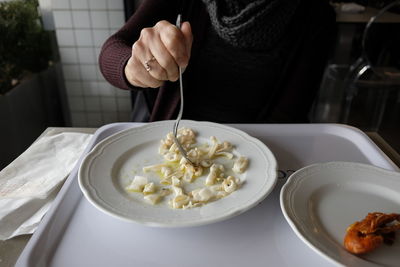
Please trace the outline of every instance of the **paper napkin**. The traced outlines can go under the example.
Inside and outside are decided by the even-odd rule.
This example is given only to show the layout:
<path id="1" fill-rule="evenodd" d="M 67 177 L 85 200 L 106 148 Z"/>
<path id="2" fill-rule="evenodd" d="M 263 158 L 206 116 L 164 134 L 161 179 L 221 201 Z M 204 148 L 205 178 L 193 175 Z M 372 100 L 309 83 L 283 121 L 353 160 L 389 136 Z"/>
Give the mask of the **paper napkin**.
<path id="1" fill-rule="evenodd" d="M 50 207 L 53 200 L 57 194 L 63 182 L 72 170 L 88 144 L 92 135 L 72 132 L 57 133 L 56 131 L 50 131 L 34 143 L 22 154 L 9 165 L 0 172 L 0 240 L 5 240 L 18 235 L 33 233 L 42 218 Z"/>

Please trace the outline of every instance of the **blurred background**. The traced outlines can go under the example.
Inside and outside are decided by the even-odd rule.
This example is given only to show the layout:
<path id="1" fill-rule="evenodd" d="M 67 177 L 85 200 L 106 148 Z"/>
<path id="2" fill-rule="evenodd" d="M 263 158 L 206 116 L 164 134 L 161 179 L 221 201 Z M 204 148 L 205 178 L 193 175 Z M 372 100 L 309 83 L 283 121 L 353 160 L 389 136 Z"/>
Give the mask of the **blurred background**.
<path id="1" fill-rule="evenodd" d="M 141 1 L 113 0 L 0 0 L 0 148 L 0 170 L 20 154 L 48 127 L 99 127 L 105 124 L 132 120 L 132 111 L 137 109 L 135 94 L 111 86 L 101 75 L 97 61 L 103 42 L 123 25 L 125 21 L 135 10 Z M 364 131 L 379 134 L 395 151 L 400 152 L 400 1 L 330 1 L 336 12 L 337 31 L 335 47 L 324 69 L 319 92 L 309 116 L 311 123 L 345 123 L 359 128 Z"/>

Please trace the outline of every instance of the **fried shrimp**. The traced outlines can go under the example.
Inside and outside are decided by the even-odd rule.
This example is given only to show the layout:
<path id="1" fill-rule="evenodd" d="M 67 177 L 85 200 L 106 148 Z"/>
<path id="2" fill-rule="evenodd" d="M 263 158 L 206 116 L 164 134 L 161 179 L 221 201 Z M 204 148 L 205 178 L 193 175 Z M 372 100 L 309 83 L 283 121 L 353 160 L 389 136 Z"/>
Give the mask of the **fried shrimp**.
<path id="1" fill-rule="evenodd" d="M 374 212 L 368 214 L 362 221 L 358 221 L 349 226 L 346 231 L 346 235 L 344 239 L 344 247 L 350 252 L 354 254 L 362 254 L 370 252 L 377 248 L 383 243 L 391 245 L 394 241 L 395 235 L 395 231 L 400 229 L 400 214 L 393 213 L 389 214 Z"/>

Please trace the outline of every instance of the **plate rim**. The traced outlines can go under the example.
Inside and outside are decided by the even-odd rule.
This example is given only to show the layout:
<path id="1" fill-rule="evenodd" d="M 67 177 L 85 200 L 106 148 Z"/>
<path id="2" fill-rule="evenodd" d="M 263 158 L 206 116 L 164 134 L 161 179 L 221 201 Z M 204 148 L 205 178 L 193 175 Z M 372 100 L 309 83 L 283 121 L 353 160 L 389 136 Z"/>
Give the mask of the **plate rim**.
<path id="1" fill-rule="evenodd" d="M 350 166 L 367 169 L 373 170 L 376 172 L 384 173 L 386 179 L 389 176 L 398 176 L 399 180 L 400 178 L 400 172 L 386 169 L 376 166 L 368 164 L 356 162 L 340 161 L 330 161 L 328 162 L 323 162 L 311 164 L 306 166 L 299 169 L 290 176 L 286 182 L 282 187 L 280 191 L 280 204 L 281 210 L 286 220 L 298 238 L 318 254 L 332 263 L 341 266 L 346 266 L 344 263 L 333 258 L 326 253 L 315 244 L 312 239 L 307 236 L 307 235 L 293 218 L 288 207 L 289 203 L 287 200 L 288 198 L 288 194 L 292 193 L 295 190 L 290 190 L 291 185 L 295 189 L 301 181 L 298 180 L 306 179 L 306 175 L 299 177 L 296 176 L 303 174 L 303 173 L 315 168 L 320 168 L 324 166 L 328 166 L 330 167 L 339 165 L 348 167 Z M 355 260 L 359 261 L 363 261 L 363 266 L 380 266 L 370 262 L 351 254 L 348 255 L 353 256 Z M 400 183 L 400 179 L 398 182 Z"/>
<path id="2" fill-rule="evenodd" d="M 265 199 L 273 190 L 277 183 L 278 177 L 277 173 L 278 165 L 275 155 L 272 153 L 271 149 L 258 139 L 241 130 L 228 125 L 205 121 L 182 120 L 181 123 L 185 123 L 218 128 L 228 131 L 233 131 L 241 137 L 260 147 L 260 151 L 265 154 L 265 158 L 269 160 L 269 163 L 272 176 L 268 176 L 270 186 L 263 190 L 260 190 L 261 197 L 258 198 L 250 204 L 242 205 L 245 207 L 233 208 L 229 209 L 223 216 L 219 216 L 213 219 L 209 219 L 197 221 L 184 222 L 182 223 L 175 221 L 173 223 L 167 222 L 168 223 L 150 222 L 145 219 L 138 218 L 140 219 L 129 218 L 111 211 L 103 205 L 101 205 L 91 191 L 90 185 L 83 172 L 89 167 L 87 165 L 96 157 L 101 154 L 103 149 L 111 142 L 116 139 L 122 138 L 132 132 L 139 131 L 151 127 L 162 127 L 165 125 L 172 125 L 174 121 L 170 120 L 168 121 L 161 121 L 153 122 L 138 126 L 128 128 L 113 134 L 105 138 L 93 147 L 88 154 L 86 154 L 82 161 L 78 171 L 78 177 L 79 187 L 87 200 L 98 209 L 107 214 L 125 221 L 137 223 L 148 226 L 171 228 L 196 226 L 209 224 L 225 220 L 240 214 L 252 208 Z"/>

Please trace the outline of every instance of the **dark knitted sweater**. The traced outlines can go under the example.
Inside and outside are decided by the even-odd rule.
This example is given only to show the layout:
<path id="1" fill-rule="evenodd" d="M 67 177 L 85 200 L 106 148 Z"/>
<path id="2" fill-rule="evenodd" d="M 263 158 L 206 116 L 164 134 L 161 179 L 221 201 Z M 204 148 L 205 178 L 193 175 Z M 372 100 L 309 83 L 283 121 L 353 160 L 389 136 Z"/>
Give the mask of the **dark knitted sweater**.
<path id="1" fill-rule="evenodd" d="M 241 48 L 247 51 L 265 51 L 272 50 L 276 47 L 277 43 L 285 34 L 288 25 L 291 21 L 300 1 L 301 0 L 202 0 L 205 4 L 214 30 L 220 38 L 233 47 L 237 48 Z"/>
<path id="2" fill-rule="evenodd" d="M 184 75 L 186 107 L 184 116 L 189 119 L 208 120 L 220 122 L 305 122 L 312 102 L 317 91 L 330 48 L 333 44 L 335 28 L 335 20 L 333 11 L 325 1 L 317 0 L 303 0 L 296 10 L 281 41 L 271 49 L 269 54 L 263 53 L 261 57 L 256 54 L 231 48 L 224 50 L 224 41 L 213 34 L 207 10 L 201 1 L 185 1 L 191 3 L 190 7 L 185 9 L 183 13 L 186 20 L 190 21 L 194 37 L 191 59 Z M 152 27 L 158 21 L 164 19 L 174 23 L 179 10 L 178 1 L 168 0 L 146 0 L 121 30 L 109 38 L 103 46 L 99 60 L 102 73 L 111 84 L 123 89 L 140 89 L 129 84 L 124 76 L 124 67 L 131 54 L 131 46 L 138 39 L 141 28 Z M 176 83 L 166 82 L 160 89 L 145 89 L 156 97 L 152 106 L 151 121 L 175 118 L 179 102 L 179 91 Z M 203 71 L 214 59 L 208 56 L 224 52 L 236 53 L 241 62 L 246 60 L 255 63 L 235 66 L 232 73 L 225 69 L 218 72 L 218 66 L 213 66 L 211 73 L 205 77 Z M 218 102 L 222 96 L 231 104 L 220 107 Z M 230 60 L 221 60 L 221 67 L 226 68 Z M 214 50 L 209 43 L 218 42 Z M 253 84 L 253 92 L 245 84 Z M 200 103 L 195 101 L 200 94 L 202 98 Z M 206 98 L 213 95 L 218 95 L 217 99 Z M 241 108 L 245 112 L 236 112 Z M 237 81 L 246 81 L 250 83 L 243 82 L 239 84 Z M 257 70 L 252 77 L 253 70 Z M 211 102 L 204 102 L 207 99 Z"/>

